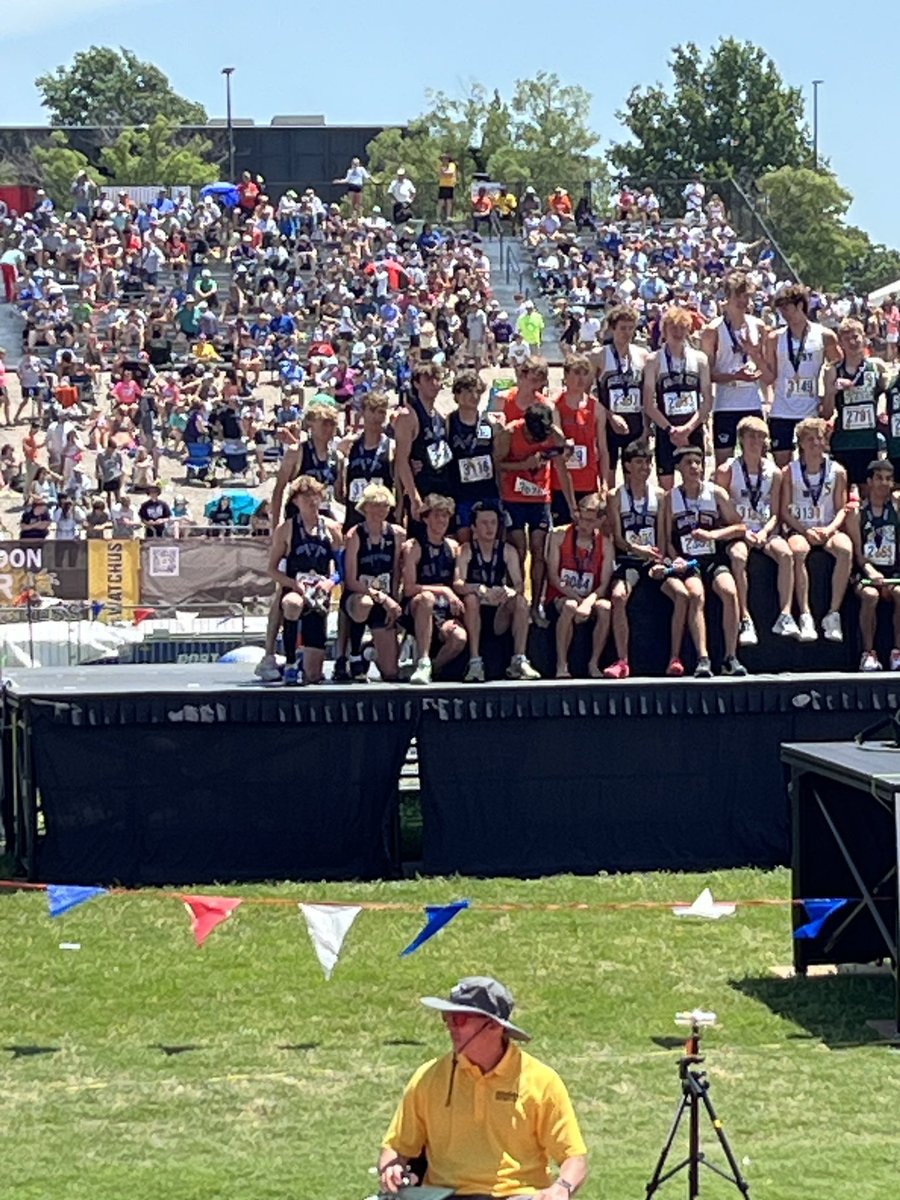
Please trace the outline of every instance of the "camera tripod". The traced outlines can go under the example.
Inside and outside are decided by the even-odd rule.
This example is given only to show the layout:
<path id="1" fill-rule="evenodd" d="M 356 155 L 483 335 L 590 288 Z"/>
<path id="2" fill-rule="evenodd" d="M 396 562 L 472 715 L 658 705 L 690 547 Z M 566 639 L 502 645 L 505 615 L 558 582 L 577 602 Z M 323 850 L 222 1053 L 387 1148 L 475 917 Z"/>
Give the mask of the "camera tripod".
<path id="1" fill-rule="evenodd" d="M 661 1152 L 652 1178 L 646 1187 L 647 1200 L 657 1193 L 662 1184 L 683 1170 L 688 1170 L 689 1200 L 695 1200 L 700 1194 L 700 1167 L 704 1166 L 734 1185 L 744 1197 L 749 1197 L 749 1185 L 743 1177 L 729 1142 L 709 1096 L 709 1083 L 705 1072 L 696 1068 L 705 1061 L 700 1052 L 701 1027 L 696 1020 L 691 1023 L 691 1031 L 684 1045 L 684 1051 L 679 1061 L 679 1073 L 682 1095 L 671 1129 Z M 731 1171 L 725 1171 L 709 1161 L 701 1148 L 700 1139 L 701 1109 L 706 1112 Z M 666 1163 L 685 1113 L 688 1117 L 688 1155 L 682 1161 L 666 1170 Z"/>

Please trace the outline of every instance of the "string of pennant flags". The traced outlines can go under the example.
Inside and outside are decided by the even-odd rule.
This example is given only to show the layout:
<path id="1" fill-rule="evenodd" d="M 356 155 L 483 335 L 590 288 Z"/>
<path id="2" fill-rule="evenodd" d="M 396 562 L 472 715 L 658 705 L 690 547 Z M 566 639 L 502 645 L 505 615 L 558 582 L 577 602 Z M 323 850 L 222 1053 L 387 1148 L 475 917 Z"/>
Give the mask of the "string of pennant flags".
<path id="1" fill-rule="evenodd" d="M 462 912 L 473 907 L 482 911 L 625 910 L 632 909 L 669 910 L 678 918 L 717 920 L 734 915 L 739 907 L 803 906 L 807 921 L 792 932 L 795 939 L 817 939 L 829 917 L 851 901 L 847 898 L 785 899 L 762 899 L 727 902 L 716 901 L 707 886 L 690 904 L 655 901 L 540 903 L 470 903 L 466 898 L 439 905 L 417 905 L 407 902 L 382 902 L 376 901 L 313 903 L 282 897 L 237 898 L 153 891 L 133 891 L 92 886 L 52 884 L 25 884 L 20 881 L 0 881 L 0 887 L 46 891 L 49 918 L 56 918 L 96 898 L 120 895 L 137 895 L 181 901 L 187 911 L 196 945 L 200 948 L 212 932 L 231 917 L 242 904 L 295 906 L 304 920 L 315 952 L 327 980 L 338 963 L 345 938 L 362 910 L 424 912 L 424 925 L 412 940 L 399 951 L 400 958 L 410 956 L 436 935 Z"/>

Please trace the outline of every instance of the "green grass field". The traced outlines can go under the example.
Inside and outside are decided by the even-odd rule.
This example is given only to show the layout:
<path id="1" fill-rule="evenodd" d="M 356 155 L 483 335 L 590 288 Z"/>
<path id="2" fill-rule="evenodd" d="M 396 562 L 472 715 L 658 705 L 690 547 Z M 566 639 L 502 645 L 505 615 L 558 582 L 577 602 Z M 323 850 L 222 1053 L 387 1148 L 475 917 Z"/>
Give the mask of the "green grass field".
<path id="1" fill-rule="evenodd" d="M 678 1100 L 677 1052 L 653 1041 L 675 1036 L 674 1011 L 699 1006 L 717 1011 L 720 1023 L 706 1042 L 713 1097 L 757 1200 L 886 1200 L 897 1195 L 900 1163 L 900 1056 L 877 1043 L 865 1022 L 892 1014 L 892 981 L 885 977 L 836 977 L 783 981 L 772 970 L 792 960 L 787 907 L 748 908 L 721 922 L 682 921 L 661 910 L 466 912 L 410 959 L 397 954 L 422 924 L 413 911 L 364 911 L 351 931 L 333 979 L 325 983 L 296 908 L 245 904 L 197 950 L 182 905 L 149 893 L 101 898 L 50 922 L 42 893 L 0 894 L 3 977 L 0 1108 L 4 1200 L 282 1200 L 298 1198 L 362 1200 L 374 1189 L 369 1169 L 403 1082 L 421 1061 L 446 1050 L 441 1021 L 416 1003 L 420 994 L 445 992 L 462 974 L 491 973 L 508 983 L 518 1000 L 517 1020 L 534 1035 L 533 1051 L 559 1069 L 571 1089 L 591 1153 L 592 1177 L 582 1194 L 590 1200 L 640 1200 Z M 736 871 L 700 877 L 653 875 L 529 882 L 456 880 L 219 890 L 226 895 L 439 903 L 464 895 L 476 904 L 691 900 L 707 882 L 720 899 L 787 898 L 788 874 Z M 710 1174 L 702 1194 L 713 1197 L 739 1194 Z M 660 1195 L 686 1196 L 684 1177 L 667 1184 Z M 81 951 L 60 951 L 60 942 L 80 942 Z"/>

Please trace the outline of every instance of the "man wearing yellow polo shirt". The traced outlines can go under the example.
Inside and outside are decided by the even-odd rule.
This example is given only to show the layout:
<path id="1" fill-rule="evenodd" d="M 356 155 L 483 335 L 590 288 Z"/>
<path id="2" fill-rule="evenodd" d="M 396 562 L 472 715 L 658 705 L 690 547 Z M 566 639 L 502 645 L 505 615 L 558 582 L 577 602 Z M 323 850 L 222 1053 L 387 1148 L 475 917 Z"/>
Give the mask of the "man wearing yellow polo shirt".
<path id="1" fill-rule="evenodd" d="M 519 1048 L 530 1036 L 509 1020 L 515 1002 L 507 988 L 490 977 L 466 977 L 454 987 L 448 1000 L 426 996 L 421 1003 L 442 1013 L 452 1042 L 452 1052 L 421 1066 L 409 1082 L 383 1142 L 378 1165 L 381 1192 L 392 1194 L 416 1181 L 410 1162 L 423 1154 L 428 1161 L 423 1184 L 473 1199 L 536 1197 L 540 1200 L 567 1200 L 582 1186 L 587 1174 L 586 1149 L 566 1087 L 556 1072 Z M 550 1164 L 557 1164 L 555 1179 Z"/>
<path id="2" fill-rule="evenodd" d="M 458 167 L 449 154 L 441 154 L 438 185 L 438 221 L 450 223 L 453 218 L 453 209 L 455 189 L 458 181 Z"/>

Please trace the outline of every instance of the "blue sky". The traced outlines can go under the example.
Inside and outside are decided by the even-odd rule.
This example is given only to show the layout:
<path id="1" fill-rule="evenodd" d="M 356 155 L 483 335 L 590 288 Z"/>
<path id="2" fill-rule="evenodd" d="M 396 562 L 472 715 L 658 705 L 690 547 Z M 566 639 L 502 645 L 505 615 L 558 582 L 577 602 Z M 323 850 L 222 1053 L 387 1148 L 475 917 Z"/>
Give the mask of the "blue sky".
<path id="1" fill-rule="evenodd" d="M 123 45 L 161 66 L 180 92 L 204 104 L 212 117 L 225 114 L 221 66 L 234 65 L 234 113 L 266 124 L 275 114 L 324 113 L 329 124 L 401 123 L 422 110 L 428 86 L 462 94 L 472 78 L 510 94 L 514 81 L 542 69 L 556 71 L 565 83 L 580 83 L 593 94 L 593 122 L 603 144 L 622 136 L 614 115 L 634 84 L 670 83 L 667 60 L 672 44 L 692 40 L 704 50 L 726 33 L 763 45 L 787 81 L 804 89 L 811 113 L 811 79 L 820 77 L 819 148 L 856 199 L 850 217 L 876 240 L 900 247 L 895 200 L 900 172 L 892 155 L 900 86 L 897 58 L 900 9 L 895 0 L 873 0 L 864 25 L 854 28 L 852 11 L 832 0 L 813 5 L 771 0 L 729 6 L 701 0 L 683 6 L 657 0 L 627 6 L 596 0 L 563 9 L 537 0 L 519 0 L 513 5 L 452 6 L 453 19 L 440 19 L 440 6 L 405 7 L 365 0 L 344 0 L 339 4 L 284 6 L 221 0 L 145 0 L 128 7 L 119 0 L 43 0 L 37 11 L 25 4 L 3 5 L 4 61 L 0 81 L 2 123 L 31 124 L 44 119 L 33 79 L 92 44 Z"/>

